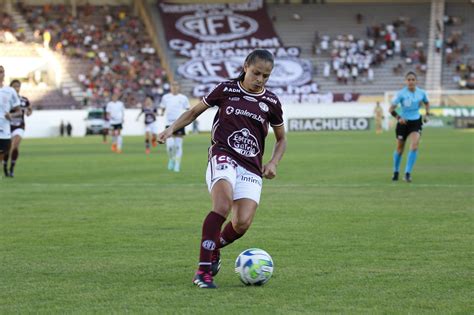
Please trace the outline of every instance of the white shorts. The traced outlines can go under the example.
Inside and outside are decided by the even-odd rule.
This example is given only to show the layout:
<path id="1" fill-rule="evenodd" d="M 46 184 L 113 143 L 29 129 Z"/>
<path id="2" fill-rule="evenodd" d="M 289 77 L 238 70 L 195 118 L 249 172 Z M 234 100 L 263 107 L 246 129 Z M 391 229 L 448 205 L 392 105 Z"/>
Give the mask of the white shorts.
<path id="1" fill-rule="evenodd" d="M 148 132 L 152 134 L 158 134 L 158 126 L 156 122 L 148 124 L 145 125 L 145 132 Z"/>
<path id="2" fill-rule="evenodd" d="M 18 135 L 19 136 L 22 138 L 24 137 L 25 130 L 21 128 L 18 128 L 14 130 L 13 131 L 11 134 L 11 138 L 12 138 Z"/>
<path id="3" fill-rule="evenodd" d="M 217 155 L 212 157 L 208 165 L 206 173 L 206 182 L 210 193 L 213 187 L 219 180 L 223 179 L 231 184 L 233 191 L 233 200 L 236 200 L 245 198 L 253 200 L 258 204 L 260 199 L 262 187 L 262 178 L 258 175 L 251 172 L 239 165 L 236 161 L 229 157 L 224 155 Z"/>

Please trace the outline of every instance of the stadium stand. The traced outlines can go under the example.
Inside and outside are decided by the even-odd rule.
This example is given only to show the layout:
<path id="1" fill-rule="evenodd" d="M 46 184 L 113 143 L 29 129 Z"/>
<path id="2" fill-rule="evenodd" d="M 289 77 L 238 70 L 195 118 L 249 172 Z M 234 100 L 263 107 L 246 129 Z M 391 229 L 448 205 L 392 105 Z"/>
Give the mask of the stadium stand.
<path id="1" fill-rule="evenodd" d="M 469 3 L 451 3 L 447 2 L 444 21 L 445 39 L 443 47 L 444 59 L 444 64 L 442 78 L 442 82 L 443 88 L 448 89 L 469 88 L 474 89 L 474 49 L 473 45 L 474 41 L 474 5 Z"/>
<path id="2" fill-rule="evenodd" d="M 134 107 L 143 99 L 146 94 L 159 94 L 166 78 L 157 55 L 140 19 L 132 14 L 131 8 L 127 6 L 97 6 L 87 5 L 77 7 L 77 18 L 73 17 L 63 5 L 45 5 L 43 6 L 24 6 L 20 9 L 30 25 L 34 29 L 36 40 L 45 42 L 45 34 L 50 33 L 51 39 L 49 46 L 55 51 L 63 54 L 62 62 L 68 73 L 79 82 L 85 94 L 84 105 L 101 106 L 105 101 L 113 89 L 119 89 L 124 95 L 124 101 L 128 107 Z"/>
<path id="3" fill-rule="evenodd" d="M 418 69 L 420 86 L 424 85 L 426 67 L 421 65 L 426 64 L 426 49 L 428 40 L 429 4 L 391 4 L 387 3 L 377 4 L 330 4 L 318 5 L 273 4 L 268 6 L 268 11 L 274 22 L 274 26 L 285 45 L 300 46 L 302 50 L 302 56 L 311 58 L 316 69 L 315 81 L 319 84 L 321 91 L 340 92 L 352 92 L 366 94 L 379 94 L 387 90 L 393 89 L 401 85 L 400 76 L 403 72 L 413 69 Z M 351 35 L 355 41 L 361 39 L 367 42 L 371 37 L 367 37 L 368 31 L 373 34 L 374 27 L 382 30 L 391 24 L 399 25 L 397 33 L 398 37 L 401 41 L 401 49 L 405 51 L 407 56 L 402 58 L 398 52 L 373 67 L 374 77 L 373 82 L 364 76 L 356 81 L 349 79 L 347 84 L 342 84 L 337 80 L 334 71 L 327 79 L 324 75 L 325 64 L 333 64 L 330 52 L 333 48 L 334 39 L 347 39 Z M 325 36 L 329 36 L 329 47 L 327 52 L 315 53 L 315 43 L 321 51 L 320 45 Z M 382 37 L 375 43 L 375 47 L 380 47 L 383 43 Z M 412 65 L 406 63 L 406 58 L 411 58 Z M 422 59 L 420 63 L 420 53 Z"/>

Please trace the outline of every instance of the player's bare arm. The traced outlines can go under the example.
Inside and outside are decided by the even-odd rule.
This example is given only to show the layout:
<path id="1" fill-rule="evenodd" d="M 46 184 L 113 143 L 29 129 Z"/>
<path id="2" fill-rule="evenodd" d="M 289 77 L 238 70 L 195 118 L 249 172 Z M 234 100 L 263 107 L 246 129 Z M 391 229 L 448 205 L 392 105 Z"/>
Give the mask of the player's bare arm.
<path id="1" fill-rule="evenodd" d="M 391 105 L 389 108 L 389 113 L 401 124 L 406 124 L 406 120 L 402 118 L 402 117 L 397 114 L 395 110 L 397 106 L 395 105 Z"/>
<path id="2" fill-rule="evenodd" d="M 263 176 L 268 179 L 271 179 L 275 177 L 277 172 L 276 171 L 278 164 L 283 156 L 286 149 L 287 143 L 284 126 L 280 126 L 276 127 L 273 127 L 275 137 L 276 141 L 272 154 L 270 161 L 263 166 Z"/>
<path id="3" fill-rule="evenodd" d="M 164 144 L 167 138 L 168 138 L 172 135 L 175 130 L 178 130 L 188 125 L 194 121 L 202 113 L 209 108 L 208 106 L 201 101 L 197 104 L 188 110 L 183 113 L 180 117 L 166 129 L 158 135 L 158 142 Z"/>
<path id="4" fill-rule="evenodd" d="M 21 117 L 22 115 L 21 109 L 19 106 L 15 107 L 14 107 L 10 113 L 5 113 L 5 119 L 9 120 L 10 122 L 12 118 L 14 118 Z"/>
<path id="5" fill-rule="evenodd" d="M 429 118 L 427 117 L 431 116 L 430 110 L 430 106 L 429 102 L 425 103 L 424 103 L 426 114 L 423 119 L 423 122 L 426 123 L 429 121 Z"/>
<path id="6" fill-rule="evenodd" d="M 141 111 L 138 115 L 136 119 L 136 121 L 138 121 L 140 117 L 143 113 L 143 111 Z"/>

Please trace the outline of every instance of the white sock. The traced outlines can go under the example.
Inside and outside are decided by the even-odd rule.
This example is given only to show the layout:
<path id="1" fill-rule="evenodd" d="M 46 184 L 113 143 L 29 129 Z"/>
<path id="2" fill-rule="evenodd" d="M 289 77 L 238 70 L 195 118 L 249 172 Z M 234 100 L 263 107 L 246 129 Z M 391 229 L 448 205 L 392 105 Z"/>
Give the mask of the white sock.
<path id="1" fill-rule="evenodd" d="M 182 145 L 183 147 L 183 139 L 181 138 L 175 138 L 175 165 L 177 165 L 177 169 L 179 169 L 180 164 L 182 156 L 183 150 Z"/>
<path id="2" fill-rule="evenodd" d="M 123 150 L 122 149 L 123 140 L 121 135 L 120 134 L 117 138 L 117 145 L 119 150 Z"/>
<path id="3" fill-rule="evenodd" d="M 175 141 L 175 138 L 171 137 L 166 139 L 166 146 L 169 159 L 169 160 L 173 160 L 175 155 L 174 145 Z"/>

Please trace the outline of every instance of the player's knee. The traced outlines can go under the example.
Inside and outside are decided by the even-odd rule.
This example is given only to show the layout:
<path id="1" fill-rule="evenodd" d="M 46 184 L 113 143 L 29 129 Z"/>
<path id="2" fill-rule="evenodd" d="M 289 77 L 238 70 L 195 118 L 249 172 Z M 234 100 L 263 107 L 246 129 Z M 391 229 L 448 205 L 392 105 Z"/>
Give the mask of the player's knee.
<path id="1" fill-rule="evenodd" d="M 232 199 L 228 198 L 220 198 L 214 203 L 213 210 L 215 212 L 221 214 L 221 215 L 226 217 L 227 215 L 230 211 L 232 207 Z"/>
<path id="2" fill-rule="evenodd" d="M 235 231 L 240 234 L 243 234 L 249 229 L 252 222 L 253 221 L 249 218 L 250 219 L 243 219 L 236 221 L 233 225 Z"/>

